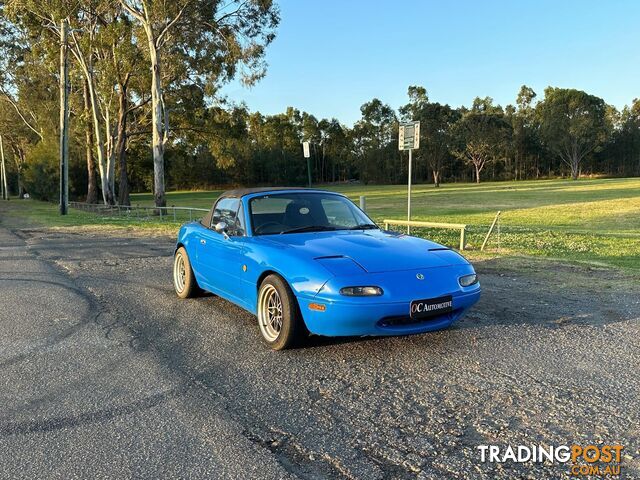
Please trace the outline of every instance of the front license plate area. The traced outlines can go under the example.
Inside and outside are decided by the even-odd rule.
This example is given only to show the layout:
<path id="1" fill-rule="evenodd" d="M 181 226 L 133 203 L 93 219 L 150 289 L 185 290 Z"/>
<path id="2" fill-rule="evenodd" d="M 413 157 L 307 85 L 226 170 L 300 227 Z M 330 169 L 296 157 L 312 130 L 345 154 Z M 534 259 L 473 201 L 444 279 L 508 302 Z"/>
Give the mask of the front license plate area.
<path id="1" fill-rule="evenodd" d="M 416 319 L 428 318 L 450 312 L 453 310 L 452 296 L 450 295 L 430 299 L 418 300 L 412 301 L 410 307 L 410 317 Z"/>

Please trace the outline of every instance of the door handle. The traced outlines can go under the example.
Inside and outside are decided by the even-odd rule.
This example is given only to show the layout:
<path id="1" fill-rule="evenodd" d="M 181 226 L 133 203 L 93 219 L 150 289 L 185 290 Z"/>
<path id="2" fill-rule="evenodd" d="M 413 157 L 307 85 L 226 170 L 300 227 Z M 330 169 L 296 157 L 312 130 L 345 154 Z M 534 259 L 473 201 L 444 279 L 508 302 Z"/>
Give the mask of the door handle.
<path id="1" fill-rule="evenodd" d="M 200 239 L 200 243 L 203 245 L 206 245 L 206 240 L 204 239 Z"/>

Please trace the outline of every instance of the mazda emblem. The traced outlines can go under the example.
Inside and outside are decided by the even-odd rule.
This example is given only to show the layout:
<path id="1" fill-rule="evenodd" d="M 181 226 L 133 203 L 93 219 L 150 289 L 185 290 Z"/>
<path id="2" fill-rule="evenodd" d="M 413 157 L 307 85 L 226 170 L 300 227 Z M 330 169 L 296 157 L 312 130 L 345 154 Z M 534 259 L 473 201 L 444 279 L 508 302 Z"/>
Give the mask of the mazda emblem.
<path id="1" fill-rule="evenodd" d="M 424 275 L 420 273 L 418 273 L 417 272 L 416 277 L 418 280 L 422 280 L 424 279 Z"/>

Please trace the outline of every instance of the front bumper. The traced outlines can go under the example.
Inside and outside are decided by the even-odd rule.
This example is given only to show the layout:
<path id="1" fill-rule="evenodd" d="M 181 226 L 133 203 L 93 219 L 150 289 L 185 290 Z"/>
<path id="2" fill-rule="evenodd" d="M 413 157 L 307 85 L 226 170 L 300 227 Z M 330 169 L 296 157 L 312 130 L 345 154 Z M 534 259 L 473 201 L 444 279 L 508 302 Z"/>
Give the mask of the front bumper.
<path id="1" fill-rule="evenodd" d="M 298 297 L 299 304 L 306 326 L 311 333 L 326 336 L 365 336 L 402 335 L 422 333 L 446 328 L 461 317 L 473 305 L 480 299 L 481 288 L 477 285 L 464 291 L 449 292 L 453 299 L 453 311 L 434 317 L 418 320 L 411 319 L 409 315 L 411 301 L 376 303 L 374 298 L 367 298 L 372 302 L 342 300 L 338 301 L 316 297 L 310 298 Z M 320 303 L 326 306 L 326 310 L 321 312 L 309 309 L 309 303 Z"/>

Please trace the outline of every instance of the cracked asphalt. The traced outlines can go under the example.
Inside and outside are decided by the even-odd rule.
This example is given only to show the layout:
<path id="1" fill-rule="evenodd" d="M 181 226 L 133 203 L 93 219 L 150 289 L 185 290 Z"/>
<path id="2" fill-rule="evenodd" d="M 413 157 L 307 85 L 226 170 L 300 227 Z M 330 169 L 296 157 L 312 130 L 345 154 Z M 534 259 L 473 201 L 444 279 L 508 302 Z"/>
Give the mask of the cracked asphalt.
<path id="1" fill-rule="evenodd" d="M 0 228 L 0 478 L 334 478 L 379 479 L 570 478 L 566 464 L 481 464 L 476 446 L 484 444 L 508 445 L 623 444 L 622 478 L 640 478 L 640 280 L 617 270 L 557 264 L 549 261 L 503 258 L 476 263 L 483 287 L 483 299 L 469 315 L 449 330 L 409 337 L 330 340 L 314 336 L 304 348 L 272 353 L 261 344 L 255 317 L 214 295 L 179 301 L 171 286 L 172 239 Z"/>

